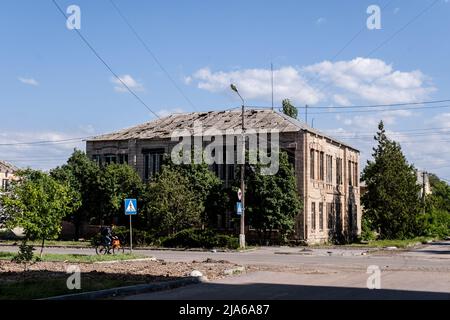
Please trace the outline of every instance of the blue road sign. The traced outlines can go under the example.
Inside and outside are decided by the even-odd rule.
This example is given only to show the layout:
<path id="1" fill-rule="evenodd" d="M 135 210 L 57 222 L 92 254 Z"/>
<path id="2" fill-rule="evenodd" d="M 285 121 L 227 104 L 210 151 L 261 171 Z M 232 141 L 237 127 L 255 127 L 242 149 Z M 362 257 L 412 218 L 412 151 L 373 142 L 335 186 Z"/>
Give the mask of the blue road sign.
<path id="1" fill-rule="evenodd" d="M 242 209 L 242 202 L 237 202 L 236 205 L 236 213 L 239 215 L 241 215 L 243 210 Z"/>
<path id="2" fill-rule="evenodd" d="M 125 199 L 125 215 L 137 215 L 137 200 L 135 199 Z"/>

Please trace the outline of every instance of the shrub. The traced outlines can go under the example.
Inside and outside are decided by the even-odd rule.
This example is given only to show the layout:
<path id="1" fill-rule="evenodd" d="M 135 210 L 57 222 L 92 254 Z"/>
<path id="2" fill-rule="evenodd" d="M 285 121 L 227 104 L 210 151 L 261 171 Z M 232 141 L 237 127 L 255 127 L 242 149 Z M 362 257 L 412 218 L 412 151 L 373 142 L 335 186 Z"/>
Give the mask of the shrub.
<path id="1" fill-rule="evenodd" d="M 161 239 L 161 245 L 167 247 L 199 248 L 218 248 L 218 247 L 231 249 L 235 249 L 239 247 L 239 240 L 235 237 L 221 234 L 217 234 L 211 230 L 189 229 L 185 229 L 171 236 Z"/>
<path id="2" fill-rule="evenodd" d="M 443 238 L 450 236 L 450 213 L 443 210 L 433 209 L 421 217 L 421 221 L 424 229 L 424 235 L 429 236 Z"/>

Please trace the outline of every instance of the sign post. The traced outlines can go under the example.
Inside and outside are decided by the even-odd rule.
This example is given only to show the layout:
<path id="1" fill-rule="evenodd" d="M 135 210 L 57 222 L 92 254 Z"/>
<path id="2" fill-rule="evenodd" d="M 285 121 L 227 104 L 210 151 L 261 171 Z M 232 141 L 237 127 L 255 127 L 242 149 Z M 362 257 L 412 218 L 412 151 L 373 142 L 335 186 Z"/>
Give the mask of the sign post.
<path id="1" fill-rule="evenodd" d="M 242 203 L 243 202 L 237 202 L 236 205 L 236 214 L 238 215 L 242 215 L 243 210 Z"/>
<path id="2" fill-rule="evenodd" d="M 130 219 L 130 253 L 132 253 L 132 217 L 133 215 L 137 215 L 137 200 L 135 199 L 125 199 L 125 215 L 128 215 Z"/>

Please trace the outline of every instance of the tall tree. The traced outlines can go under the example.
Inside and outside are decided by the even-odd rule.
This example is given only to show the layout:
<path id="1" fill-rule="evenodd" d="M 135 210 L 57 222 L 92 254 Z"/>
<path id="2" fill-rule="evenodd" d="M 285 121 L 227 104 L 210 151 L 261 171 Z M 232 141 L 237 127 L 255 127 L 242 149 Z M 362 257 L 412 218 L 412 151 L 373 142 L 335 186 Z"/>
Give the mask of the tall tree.
<path id="1" fill-rule="evenodd" d="M 8 228 L 23 227 L 26 236 L 24 240 L 42 240 L 40 255 L 42 256 L 45 240 L 56 239 L 60 235 L 62 219 L 73 210 L 77 208 L 78 204 L 73 202 L 68 186 L 58 182 L 49 175 L 45 173 L 29 169 L 18 173 L 20 180 L 14 183 L 10 192 L 2 197 L 2 204 L 8 216 L 7 224 Z"/>
<path id="2" fill-rule="evenodd" d="M 74 236 L 75 240 L 78 240 L 80 233 L 80 229 L 83 222 L 87 222 L 96 215 L 97 198 L 98 178 L 100 174 L 100 169 L 98 165 L 87 157 L 85 153 L 79 150 L 75 150 L 65 165 L 53 169 L 50 173 L 53 178 L 62 183 L 67 183 L 70 187 L 73 200 L 81 203 L 78 209 L 73 212 L 68 218 L 75 226 L 75 232 Z"/>
<path id="3" fill-rule="evenodd" d="M 204 163 L 198 164 L 193 163 L 191 164 L 187 164 L 175 165 L 168 159 L 166 167 L 176 171 L 186 178 L 190 187 L 194 191 L 198 205 L 201 210 L 202 224 L 203 227 L 209 224 L 211 224 L 214 219 L 214 215 L 222 208 L 222 204 L 226 202 L 221 180 L 210 170 L 208 165 Z"/>
<path id="4" fill-rule="evenodd" d="M 384 239 L 406 238 L 415 236 L 420 234 L 419 215 L 421 211 L 420 191 L 420 187 L 417 183 L 416 171 L 412 165 L 408 164 L 399 144 L 387 138 L 382 120 L 379 124 L 378 131 L 374 138 L 378 144 L 373 150 L 373 160 L 369 160 L 362 174 L 362 180 L 366 182 L 367 191 L 362 198 L 362 202 L 364 206 L 364 217 L 374 229 L 380 231 L 380 237 Z"/>
<path id="5" fill-rule="evenodd" d="M 286 241 L 289 234 L 293 231 L 295 223 L 295 219 L 302 207 L 297 188 L 295 177 L 294 170 L 288 159 L 288 154 L 285 152 L 280 152 L 278 173 L 274 175 L 261 175 L 261 165 L 256 165 L 253 169 L 248 171 L 246 185 L 246 209 L 249 225 L 258 230 L 260 237 L 266 239 L 271 236 L 274 230 L 279 230 L 280 241 Z"/>
<path id="6" fill-rule="evenodd" d="M 126 164 L 111 164 L 101 168 L 101 169 L 97 186 L 96 196 L 98 204 L 98 212 L 97 216 L 103 220 L 112 221 L 113 218 L 119 222 L 124 218 L 123 209 L 125 198 L 135 198 L 139 200 L 143 187 L 142 181 L 137 172 L 130 166 Z"/>
<path id="7" fill-rule="evenodd" d="M 298 111 L 296 107 L 292 105 L 289 99 L 284 99 L 282 102 L 282 107 L 283 113 L 295 119 L 297 119 L 298 113 Z"/>
<path id="8" fill-rule="evenodd" d="M 199 226 L 201 222 L 202 204 L 198 199 L 196 193 L 192 188 L 187 177 L 173 167 L 164 165 L 161 172 L 148 184 L 143 199 L 144 206 L 141 211 L 143 215 L 147 218 L 149 228 L 154 230 L 163 235 L 170 235 L 186 228 Z"/>

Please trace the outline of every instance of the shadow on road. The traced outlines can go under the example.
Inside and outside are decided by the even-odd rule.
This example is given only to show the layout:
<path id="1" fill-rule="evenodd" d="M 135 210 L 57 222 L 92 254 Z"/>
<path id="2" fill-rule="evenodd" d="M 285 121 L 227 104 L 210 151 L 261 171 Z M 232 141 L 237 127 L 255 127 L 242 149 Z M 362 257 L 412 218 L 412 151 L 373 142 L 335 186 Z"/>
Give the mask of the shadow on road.
<path id="1" fill-rule="evenodd" d="M 398 290 L 381 289 L 379 290 L 372 290 L 360 288 L 320 286 L 298 285 L 274 284 L 261 284 L 261 283 L 237 285 L 205 283 L 204 284 L 196 285 L 167 291 L 141 295 L 127 298 L 138 300 L 172 300 L 176 299 L 185 300 L 286 300 L 393 300 L 450 300 L 450 293 L 430 292 Z"/>

